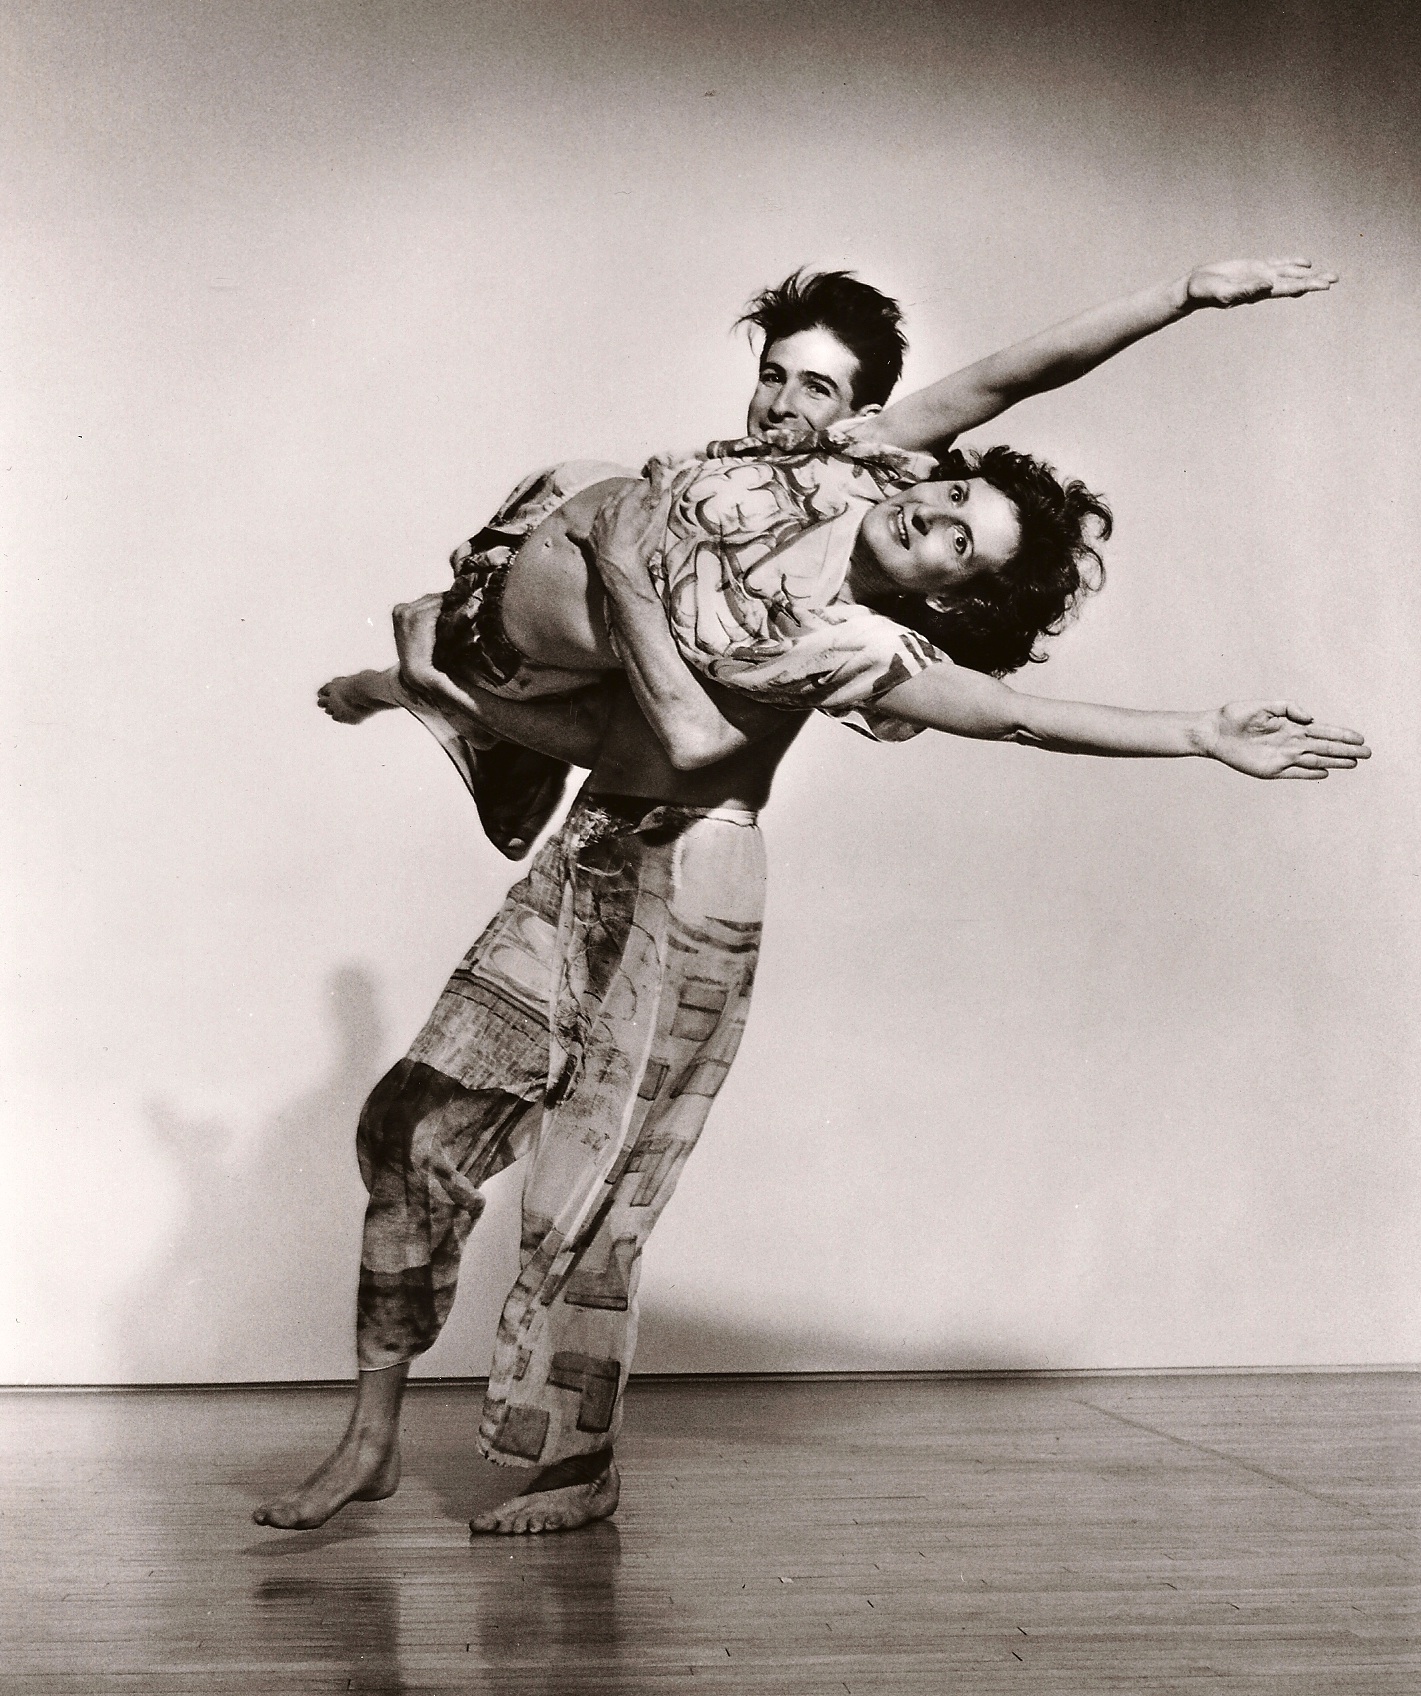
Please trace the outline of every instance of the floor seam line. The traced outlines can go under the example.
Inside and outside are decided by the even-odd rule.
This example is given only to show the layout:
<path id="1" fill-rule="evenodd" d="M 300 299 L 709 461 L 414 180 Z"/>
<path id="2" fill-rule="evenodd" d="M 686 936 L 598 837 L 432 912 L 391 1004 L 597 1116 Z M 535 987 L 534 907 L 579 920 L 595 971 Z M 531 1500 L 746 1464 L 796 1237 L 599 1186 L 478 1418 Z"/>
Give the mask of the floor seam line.
<path id="1" fill-rule="evenodd" d="M 1239 1468 L 1326 1505 L 1360 1515 L 1370 1523 L 1379 1527 L 1392 1529 L 1387 1521 L 1379 1518 L 1369 1510 L 1346 1500 L 1322 1494 L 1283 1476 L 1202 1443 L 1182 1437 L 1090 1402 L 1072 1398 L 1079 1405 L 1125 1425 Z"/>

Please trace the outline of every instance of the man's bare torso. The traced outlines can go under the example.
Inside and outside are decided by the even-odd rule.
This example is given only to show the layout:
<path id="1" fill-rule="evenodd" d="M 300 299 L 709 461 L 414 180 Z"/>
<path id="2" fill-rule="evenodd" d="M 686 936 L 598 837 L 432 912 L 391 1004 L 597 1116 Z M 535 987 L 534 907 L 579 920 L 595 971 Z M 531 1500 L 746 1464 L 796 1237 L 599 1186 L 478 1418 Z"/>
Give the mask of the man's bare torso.
<path id="1" fill-rule="evenodd" d="M 612 714 L 587 786 L 593 791 L 641 796 L 697 807 L 739 805 L 756 811 L 767 802 L 776 769 L 809 715 L 787 712 L 775 716 L 785 721 L 738 753 L 716 764 L 689 771 L 677 770 L 668 759 L 666 751 L 637 706 L 627 683 L 618 679 Z M 722 694 L 711 687 L 712 696 Z"/>

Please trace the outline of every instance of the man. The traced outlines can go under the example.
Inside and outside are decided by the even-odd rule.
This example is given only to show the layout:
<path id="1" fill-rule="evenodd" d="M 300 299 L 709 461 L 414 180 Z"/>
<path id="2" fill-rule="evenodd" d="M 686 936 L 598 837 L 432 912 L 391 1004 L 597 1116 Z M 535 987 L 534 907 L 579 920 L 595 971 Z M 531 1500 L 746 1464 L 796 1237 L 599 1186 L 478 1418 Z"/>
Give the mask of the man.
<path id="1" fill-rule="evenodd" d="M 630 573 L 607 583 L 629 659 L 629 684 L 652 716 L 713 710 L 725 734 L 711 762 L 679 770 L 622 683 L 602 699 L 540 704 L 480 696 L 475 726 L 592 769 L 584 794 L 456 972 L 411 1050 L 375 1088 L 362 1114 L 357 1145 L 370 1197 L 362 1251 L 358 1330 L 360 1379 L 349 1426 L 335 1450 L 303 1485 L 256 1510 L 257 1522 L 284 1528 L 317 1526 L 351 1499 L 381 1499 L 399 1485 L 398 1413 L 411 1358 L 431 1345 L 451 1306 L 462 1244 L 483 1207 L 478 1185 L 522 1153 L 532 1156 L 523 1196 L 522 1272 L 503 1309 L 478 1444 L 490 1460 L 540 1468 L 522 1494 L 473 1523 L 476 1531 L 566 1530 L 614 1512 L 620 1485 L 612 1453 L 634 1341 L 639 1253 L 698 1135 L 743 1030 L 758 946 L 765 876 L 755 817 L 803 718 L 700 687 L 668 664 L 664 613 Z M 895 305 L 848 277 L 826 291 L 795 277 L 751 308 L 766 334 L 749 429 L 795 420 L 821 428 L 858 412 L 871 418 L 895 382 L 903 348 Z M 953 434 L 984 400 L 1010 391 L 1010 357 L 997 355 L 993 372 L 975 367 L 904 406 L 910 430 Z M 348 723 L 397 703 L 457 729 L 458 702 L 435 711 L 385 673 L 328 684 L 322 704 Z M 407 684 L 436 686 L 414 608 L 397 621 Z M 1101 352 L 1089 341 L 1063 382 L 1153 326 L 1117 315 Z M 1313 776 L 1366 755 L 1355 743 L 1298 760 Z M 878 353 L 860 333 L 862 317 L 877 321 Z M 844 317 L 842 339 L 825 318 Z"/>
<path id="2" fill-rule="evenodd" d="M 520 1495 L 474 1528 L 509 1532 L 571 1528 L 614 1511 L 619 1487 L 611 1450 L 634 1333 L 638 1255 L 737 1045 L 751 986 L 764 888 L 754 817 L 803 717 L 726 702 L 746 736 L 740 749 L 697 771 L 678 771 L 622 683 L 604 694 L 605 718 L 588 700 L 542 705 L 486 699 L 480 726 L 550 757 L 592 767 L 583 796 L 457 970 L 409 1054 L 378 1084 L 361 1116 L 357 1148 L 371 1197 L 363 1239 L 357 1331 L 360 1374 L 349 1426 L 334 1450 L 304 1484 L 256 1509 L 256 1522 L 282 1528 L 316 1527 L 350 1500 L 382 1499 L 398 1488 L 398 1416 L 411 1357 L 430 1346 L 452 1303 L 460 1249 L 482 1207 L 477 1184 L 521 1154 L 533 1154 L 524 1192 L 523 1274 L 504 1308 L 478 1445 L 491 1460 L 548 1462 Z M 886 395 L 900 373 L 903 347 L 896 303 L 842 275 L 803 295 L 796 278 L 786 283 L 793 329 L 766 344 L 747 426 L 754 432 L 772 420 L 828 424 L 856 411 L 854 341 L 888 359 Z M 450 714 L 433 714 L 387 674 L 363 674 L 325 686 L 321 704 L 346 723 L 385 707 L 406 704 L 450 742 Z M 597 1072 L 621 1072 L 615 1103 L 601 1087 L 596 1104 L 616 1116 L 621 1136 L 610 1164 L 581 1154 L 591 1115 L 571 1104 L 598 1084 Z M 634 1130 L 678 1119 L 679 1139 L 662 1137 L 657 1159 L 672 1168 L 638 1211 L 644 1175 L 623 1157 Z M 655 910 L 657 964 L 622 961 L 640 907 Z M 622 988 L 633 970 L 633 1030 L 597 1017 L 609 987 Z M 602 1273 L 582 1307 L 575 1271 L 587 1257 Z M 580 1254 L 571 1254 L 555 1220 L 581 1214 Z M 654 818 L 661 807 L 726 812 L 727 819 Z M 697 837 L 694 867 L 676 866 L 676 848 L 688 834 Z M 627 828 L 607 830 L 595 809 L 606 796 Z M 638 1064 L 618 1066 L 617 1036 L 634 1037 Z M 586 917 L 609 882 L 619 898 L 592 922 Z M 619 1192 L 628 1236 L 607 1233 Z M 799 321 L 840 319 L 845 339 Z M 713 941 L 717 968 L 709 977 L 695 965 Z"/>
<path id="3" fill-rule="evenodd" d="M 564 1530 L 613 1512 L 619 1484 L 611 1453 L 633 1346 L 640 1249 L 673 1188 L 738 1045 L 752 987 L 763 900 L 763 856 L 755 816 L 802 719 L 761 707 L 763 734 L 731 758 L 697 772 L 676 772 L 624 686 L 618 685 L 609 716 L 487 699 L 488 723 L 593 770 L 581 797 L 455 974 L 409 1053 L 375 1089 L 362 1114 L 357 1145 L 370 1196 L 362 1253 L 358 1320 L 359 1388 L 349 1427 L 333 1454 L 300 1488 L 256 1510 L 257 1522 L 287 1528 L 319 1525 L 348 1500 L 383 1498 L 398 1486 L 398 1415 L 410 1358 L 431 1344 L 451 1305 L 461 1245 L 483 1206 L 477 1186 L 520 1154 L 532 1155 L 523 1193 L 522 1273 L 504 1307 L 478 1440 L 483 1453 L 501 1464 L 544 1464 L 522 1495 L 475 1523 L 475 1530 Z"/>

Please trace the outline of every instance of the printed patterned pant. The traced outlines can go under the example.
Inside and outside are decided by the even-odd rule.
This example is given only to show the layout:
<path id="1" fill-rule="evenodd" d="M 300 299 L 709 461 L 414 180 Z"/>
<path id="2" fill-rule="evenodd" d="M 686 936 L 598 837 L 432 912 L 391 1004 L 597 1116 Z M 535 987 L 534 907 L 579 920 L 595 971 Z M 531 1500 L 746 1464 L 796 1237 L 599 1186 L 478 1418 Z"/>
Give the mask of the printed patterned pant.
<path id="1" fill-rule="evenodd" d="M 611 1446 L 620 1425 L 622 1395 L 635 1344 L 640 1252 L 678 1178 L 740 1043 L 753 982 L 764 899 L 764 847 L 752 814 L 732 809 L 691 809 L 631 798 L 596 796 L 580 800 L 453 975 L 412 1048 L 374 1089 L 362 1113 L 356 1145 L 369 1198 L 363 1237 L 357 1329 L 359 1365 L 369 1371 L 405 1361 L 431 1347 L 452 1305 L 462 1247 L 483 1206 L 481 1182 L 523 1154 L 531 1156 L 522 1200 L 521 1273 L 503 1307 L 479 1435 L 481 1452 L 505 1464 L 547 1463 Z"/>

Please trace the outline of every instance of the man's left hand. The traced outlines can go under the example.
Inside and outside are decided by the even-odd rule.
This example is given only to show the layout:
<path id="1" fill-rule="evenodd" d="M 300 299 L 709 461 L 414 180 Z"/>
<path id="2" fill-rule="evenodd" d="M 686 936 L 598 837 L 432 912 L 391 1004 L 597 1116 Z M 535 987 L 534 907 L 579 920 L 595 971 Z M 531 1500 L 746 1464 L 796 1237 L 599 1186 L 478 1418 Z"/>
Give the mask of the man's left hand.
<path id="1" fill-rule="evenodd" d="M 619 586 L 638 588 L 650 594 L 649 566 L 663 545 L 670 495 L 643 478 L 627 485 L 607 500 L 599 510 L 590 528 L 588 542 L 592 563 L 610 591 Z"/>
<path id="2" fill-rule="evenodd" d="M 437 593 L 423 596 L 412 602 L 395 605 L 392 615 L 396 649 L 399 657 L 401 683 L 420 696 L 439 695 L 442 679 L 434 664 L 433 657 L 436 624 L 444 597 Z"/>

